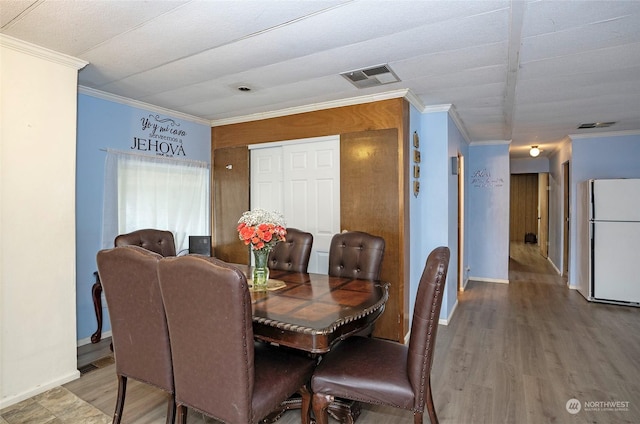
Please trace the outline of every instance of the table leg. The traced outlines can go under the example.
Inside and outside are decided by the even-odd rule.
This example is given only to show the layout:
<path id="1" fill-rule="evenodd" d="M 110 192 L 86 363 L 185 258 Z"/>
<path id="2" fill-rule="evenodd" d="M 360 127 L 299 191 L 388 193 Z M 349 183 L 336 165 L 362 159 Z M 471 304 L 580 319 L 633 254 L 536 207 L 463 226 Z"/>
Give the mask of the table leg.
<path id="1" fill-rule="evenodd" d="M 96 280 L 92 287 L 92 296 L 94 307 L 95 312 L 97 320 L 97 328 L 96 332 L 92 334 L 91 338 L 91 342 L 95 344 L 101 340 L 102 322 L 102 301 L 101 303 L 102 286 L 100 281 L 98 272 L 93 272 Z"/>
<path id="2" fill-rule="evenodd" d="M 342 424 L 354 424 L 358 418 L 361 412 L 361 406 L 359 402 L 340 398 L 337 398 L 328 406 L 328 414 Z M 261 423 L 266 424 L 271 424 L 277 421 L 285 411 L 293 409 L 300 409 L 302 401 L 300 396 L 296 394 L 282 403 L 279 407 L 262 420 Z"/>

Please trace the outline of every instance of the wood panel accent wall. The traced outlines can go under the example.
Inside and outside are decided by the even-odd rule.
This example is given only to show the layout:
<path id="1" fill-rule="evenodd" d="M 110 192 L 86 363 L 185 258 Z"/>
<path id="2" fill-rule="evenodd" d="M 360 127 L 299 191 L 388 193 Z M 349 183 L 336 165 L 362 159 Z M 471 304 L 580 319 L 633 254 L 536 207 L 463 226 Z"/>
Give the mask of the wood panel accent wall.
<path id="1" fill-rule="evenodd" d="M 372 233 L 388 232 L 385 240 L 387 245 L 383 277 L 388 276 L 392 287 L 392 296 L 376 329 L 375 336 L 402 341 L 408 330 L 408 314 L 409 300 L 405 282 L 409 281 L 408 227 L 409 199 L 409 104 L 404 98 L 393 99 L 304 113 L 256 121 L 212 127 L 212 155 L 214 187 L 212 204 L 213 216 L 212 228 L 216 229 L 213 242 L 217 256 L 219 243 L 223 249 L 233 250 L 224 234 L 232 222 L 237 222 L 241 212 L 249 208 L 248 200 L 240 210 L 226 205 L 234 204 L 231 198 L 238 187 L 245 184 L 248 199 L 249 187 L 249 177 L 231 182 L 219 179 L 224 170 L 217 167 L 218 155 L 227 155 L 227 148 L 245 147 L 251 144 L 307 138 L 340 134 L 342 142 L 350 137 L 351 133 L 371 132 L 366 136 L 359 134 L 353 136 L 375 139 L 374 132 L 381 130 L 391 130 L 394 136 L 386 131 L 379 132 L 388 149 L 384 173 L 395 173 L 395 178 L 388 181 L 380 181 L 380 176 L 370 177 L 377 170 L 374 166 L 364 173 L 349 171 L 348 179 L 341 175 L 341 191 L 351 192 L 350 204 L 342 205 L 341 218 L 343 227 L 358 222 L 361 228 L 370 228 Z M 369 204 L 376 198 L 370 195 L 378 183 L 386 183 L 384 196 L 379 195 L 379 201 L 373 208 Z M 365 164 L 361 161 L 352 165 L 354 170 Z M 228 190 L 218 187 L 226 184 L 234 185 Z M 245 189 L 241 190 L 241 197 L 245 200 Z M 359 186 L 367 189 L 350 190 Z M 245 247 L 237 240 L 239 246 Z"/>
<path id="2" fill-rule="evenodd" d="M 397 189 L 398 185 L 398 164 L 400 160 L 396 143 L 398 138 L 397 129 L 389 129 L 345 134 L 341 136 L 340 157 L 340 165 L 341 179 L 349 183 L 341 185 L 341 230 L 360 231 L 383 237 L 385 241 L 385 253 L 381 270 L 381 280 L 391 282 L 389 293 L 389 301 L 386 306 L 384 316 L 376 322 L 375 336 L 385 335 L 389 339 L 398 340 L 404 335 L 399 332 L 398 322 L 392 318 L 404 315 L 401 309 L 404 289 L 401 265 L 396 260 L 402 233 Z"/>
<path id="3" fill-rule="evenodd" d="M 511 174 L 510 191 L 510 240 L 524 242 L 524 237 L 526 233 L 533 233 L 537 235 L 538 231 L 538 174 Z"/>
<path id="4" fill-rule="evenodd" d="M 249 264 L 250 258 L 249 250 L 239 238 L 236 228 L 238 220 L 242 213 L 248 209 L 250 197 L 249 186 L 249 151 L 247 146 L 218 149 L 212 159 L 213 167 L 212 179 L 213 195 L 212 207 L 214 219 L 212 224 L 213 234 L 214 255 L 225 262 Z"/>

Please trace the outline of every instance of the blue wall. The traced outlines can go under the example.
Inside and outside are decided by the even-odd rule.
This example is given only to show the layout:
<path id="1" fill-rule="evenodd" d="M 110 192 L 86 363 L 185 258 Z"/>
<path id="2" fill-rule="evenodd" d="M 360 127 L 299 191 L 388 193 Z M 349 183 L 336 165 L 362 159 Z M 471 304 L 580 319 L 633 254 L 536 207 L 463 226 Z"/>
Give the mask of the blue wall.
<path id="1" fill-rule="evenodd" d="M 447 306 L 448 318 L 449 320 L 457 304 L 457 300 L 459 272 L 458 253 L 460 248 L 458 239 L 459 227 L 458 223 L 459 205 L 459 195 L 458 180 L 459 176 L 453 172 L 454 165 L 451 163 L 451 159 L 460 155 L 464 169 L 462 171 L 460 177 L 467 175 L 467 159 L 469 156 L 469 144 L 450 115 L 448 117 L 448 151 L 445 159 L 446 173 L 448 185 L 448 237 L 451 256 L 447 285 L 445 289 L 445 296 L 443 302 Z M 465 236 L 462 250 L 463 254 L 462 261 L 462 265 L 468 264 L 468 236 Z M 468 220 L 467 208 L 464 208 L 464 223 Z M 463 180 L 465 194 L 468 190 L 468 184 Z M 464 228 L 465 233 L 469 230 Z"/>
<path id="2" fill-rule="evenodd" d="M 156 155 L 156 145 L 158 150 L 169 149 L 165 136 L 180 139 L 179 143 L 173 142 L 175 157 L 210 162 L 211 134 L 211 126 L 195 118 L 191 120 L 175 118 L 169 115 L 91 96 L 81 93 L 78 97 L 78 119 L 76 173 L 76 285 L 77 339 L 84 342 L 96 329 L 96 319 L 91 294 L 91 288 L 95 280 L 93 274 L 96 270 L 95 255 L 102 247 L 102 206 L 103 200 L 105 149 L 110 149 Z M 103 332 L 110 330 L 108 315 L 103 302 L 103 312 L 105 319 L 103 326 Z M 152 127 L 143 128 L 143 122 L 156 126 L 155 134 Z M 179 133 L 167 135 L 173 129 L 179 129 Z M 168 130 L 160 134 L 160 127 Z"/>
<path id="3" fill-rule="evenodd" d="M 413 182 L 418 181 L 421 185 L 421 192 L 426 189 L 425 182 L 427 174 L 423 174 L 424 165 L 420 163 L 421 169 L 420 179 L 413 178 L 413 152 L 415 149 L 412 143 L 414 132 L 418 134 L 421 146 L 418 150 L 422 151 L 423 147 L 426 143 L 426 136 L 422 129 L 422 121 L 420 112 L 412 105 L 410 107 L 410 139 L 408 148 L 410 152 L 408 188 L 410 194 L 410 215 L 409 220 L 410 230 L 409 235 L 410 239 L 409 244 L 410 263 L 409 278 L 409 308 L 408 312 L 410 321 L 412 321 L 413 311 L 417 289 L 426 258 L 426 253 L 423 246 L 423 240 L 426 236 L 426 231 L 423 225 L 424 220 L 421 217 L 423 213 L 421 200 L 425 193 L 417 196 L 413 196 Z"/>
<path id="4" fill-rule="evenodd" d="M 419 238 L 415 247 L 416 260 L 412 264 L 412 282 L 409 295 L 410 301 L 410 311 L 413 311 L 419 280 L 425 265 L 426 259 L 431 250 L 441 245 L 449 246 L 447 227 L 449 222 L 448 207 L 447 164 L 446 160 L 448 139 L 448 115 L 446 111 L 442 112 L 425 113 L 421 117 L 421 132 L 420 143 L 421 161 L 420 165 L 421 185 L 420 193 L 416 200 L 419 210 L 419 216 L 415 219 L 419 222 L 421 232 L 417 233 L 414 229 L 415 221 L 411 220 L 411 232 L 413 236 Z M 449 312 L 445 293 L 439 319 L 447 319 Z M 446 284 L 449 285 L 455 277 L 448 275 Z"/>
<path id="5" fill-rule="evenodd" d="M 470 271 L 469 278 L 482 281 L 508 282 L 509 233 L 510 187 L 509 151 L 509 144 L 482 144 L 470 146 L 467 177 L 467 219 L 468 256 Z"/>
<path id="6" fill-rule="evenodd" d="M 412 194 L 410 202 L 410 261 L 409 312 L 412 317 L 418 285 L 429 253 L 435 248 L 442 245 L 450 247 L 451 258 L 440 317 L 441 321 L 449 320 L 457 302 L 457 292 L 458 266 L 457 262 L 458 240 L 458 185 L 457 176 L 452 173 L 450 158 L 461 153 L 464 157 L 468 152 L 468 146 L 462 134 L 450 116 L 448 111 L 431 112 L 422 114 L 411 105 L 410 114 L 410 148 L 412 160 L 414 147 L 412 143 L 414 131 L 418 133 L 420 142 L 419 148 L 421 159 L 420 164 L 420 191 L 417 197 L 413 195 L 413 170 L 414 162 L 410 160 L 409 181 L 409 190 Z"/>

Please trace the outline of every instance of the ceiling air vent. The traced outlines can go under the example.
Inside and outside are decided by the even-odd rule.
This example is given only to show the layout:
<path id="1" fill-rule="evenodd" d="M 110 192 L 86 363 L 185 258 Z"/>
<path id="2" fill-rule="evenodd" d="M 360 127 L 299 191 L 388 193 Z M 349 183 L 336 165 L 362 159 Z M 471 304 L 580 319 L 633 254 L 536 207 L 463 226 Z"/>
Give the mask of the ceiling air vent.
<path id="1" fill-rule="evenodd" d="M 585 129 L 600 128 L 604 128 L 609 127 L 615 124 L 617 122 L 598 122 L 596 123 L 587 123 L 581 124 L 576 128 L 579 129 Z"/>
<path id="2" fill-rule="evenodd" d="M 365 88 L 387 84 L 401 81 L 390 68 L 387 64 L 383 65 L 378 65 L 373 67 L 345 72 L 340 74 L 358 88 Z"/>

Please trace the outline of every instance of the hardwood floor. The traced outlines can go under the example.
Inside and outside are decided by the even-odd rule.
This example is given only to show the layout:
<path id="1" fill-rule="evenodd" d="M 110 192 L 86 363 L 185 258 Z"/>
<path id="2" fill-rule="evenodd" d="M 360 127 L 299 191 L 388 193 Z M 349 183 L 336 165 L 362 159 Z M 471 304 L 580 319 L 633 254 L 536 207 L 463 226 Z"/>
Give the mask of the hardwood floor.
<path id="1" fill-rule="evenodd" d="M 537 253 L 537 245 L 516 244 L 511 249 L 509 284 L 502 284 L 470 281 L 465 291 L 459 294 L 459 304 L 450 325 L 439 328 L 432 374 L 435 406 L 441 424 L 512 423 L 516 424 L 565 423 L 639 423 L 640 417 L 640 308 L 589 303 L 576 291 L 570 290 L 548 262 Z M 113 414 L 116 395 L 115 367 L 108 358 L 96 369 L 63 387 L 109 416 Z M 128 388 L 123 423 L 131 424 L 164 423 L 167 398 L 159 391 L 131 380 Z M 364 405 L 358 423 L 374 424 L 413 423 L 412 412 L 385 407 Z M 278 422 L 284 424 L 300 423 L 298 411 L 288 411 Z M 217 422 L 190 412 L 189 424 Z M 574 414 L 568 412 L 566 403 L 575 398 L 582 410 Z M 6 420 L 9 424 L 21 422 Z"/>

